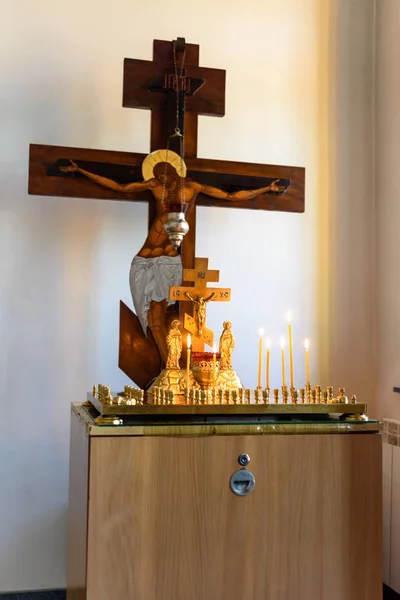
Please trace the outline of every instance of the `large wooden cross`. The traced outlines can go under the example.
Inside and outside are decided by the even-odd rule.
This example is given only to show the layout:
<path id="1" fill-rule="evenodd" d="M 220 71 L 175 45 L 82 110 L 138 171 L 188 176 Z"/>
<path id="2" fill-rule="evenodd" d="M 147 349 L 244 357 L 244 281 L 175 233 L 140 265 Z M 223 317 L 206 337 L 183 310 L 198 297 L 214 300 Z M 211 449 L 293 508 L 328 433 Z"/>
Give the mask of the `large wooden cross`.
<path id="1" fill-rule="evenodd" d="M 174 114 L 178 92 L 180 109 L 180 127 L 185 133 L 185 160 L 188 170 L 187 176 L 199 182 L 214 186 L 229 192 L 264 187 L 277 179 L 288 188 L 284 195 L 265 194 L 254 199 L 234 202 L 199 195 L 196 200 L 197 205 L 262 210 L 278 210 L 288 212 L 304 212 L 304 188 L 305 172 L 303 168 L 232 162 L 197 158 L 198 115 L 223 116 L 225 111 L 225 71 L 199 67 L 199 45 L 186 44 L 181 37 L 175 42 L 154 40 L 152 61 L 124 59 L 123 107 L 151 109 L 150 151 L 166 147 L 168 137 L 176 125 Z M 60 172 L 60 166 L 72 159 L 82 168 L 121 182 L 141 180 L 141 167 L 145 154 L 38 145 L 30 145 L 29 194 L 131 201 L 147 201 L 149 205 L 149 222 L 152 223 L 155 215 L 155 201 L 148 191 L 124 194 L 100 186 L 76 174 Z M 121 302 L 119 366 L 142 388 L 159 373 L 161 359 L 151 334 L 145 337 L 135 314 Z M 182 245 L 182 263 L 184 268 L 193 268 L 195 251 L 196 213 L 193 208 L 188 218 L 190 229 Z M 176 61 L 179 66 L 184 56 L 185 70 L 175 77 L 173 49 L 175 43 Z M 182 310 L 189 313 L 189 304 Z"/>
<path id="2" fill-rule="evenodd" d="M 219 270 L 208 270 L 208 259 L 204 258 L 195 258 L 194 269 L 186 269 L 182 272 L 184 281 L 194 284 L 193 287 L 185 286 L 172 286 L 170 289 L 170 300 L 181 302 L 187 300 L 187 293 L 195 300 L 199 298 L 205 299 L 209 298 L 213 302 L 230 302 L 230 288 L 208 288 L 206 283 L 219 281 Z M 198 332 L 196 320 L 196 308 L 194 311 L 194 317 L 187 313 L 184 314 L 184 328 L 192 334 L 192 351 L 203 351 L 205 343 L 212 347 L 214 342 L 214 333 L 206 327 L 206 320 L 204 320 L 204 325 L 201 332 Z"/>

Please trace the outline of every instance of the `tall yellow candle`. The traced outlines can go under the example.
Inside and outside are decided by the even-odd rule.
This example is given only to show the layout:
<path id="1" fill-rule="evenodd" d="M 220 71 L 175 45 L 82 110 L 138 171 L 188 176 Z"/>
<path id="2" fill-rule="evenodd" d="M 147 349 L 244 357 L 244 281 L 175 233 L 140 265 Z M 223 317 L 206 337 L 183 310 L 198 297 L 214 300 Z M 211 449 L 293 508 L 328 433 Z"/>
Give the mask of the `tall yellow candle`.
<path id="1" fill-rule="evenodd" d="M 257 388 L 261 388 L 262 369 L 262 365 L 263 345 L 263 336 L 264 332 L 261 328 L 259 331 L 260 338 L 259 343 L 259 351 L 258 372 L 258 383 Z"/>
<path id="2" fill-rule="evenodd" d="M 187 339 L 187 357 L 186 378 L 186 389 L 189 390 L 190 388 L 190 366 L 191 346 L 191 338 L 190 334 L 188 334 Z"/>
<path id="3" fill-rule="evenodd" d="M 285 352 L 284 348 L 285 344 L 283 335 L 281 339 L 282 355 L 282 386 L 286 386 L 285 366 Z"/>
<path id="4" fill-rule="evenodd" d="M 306 384 L 309 385 L 310 385 L 310 378 L 309 359 L 309 340 L 307 339 L 305 339 L 305 348 L 306 368 Z"/>
<path id="5" fill-rule="evenodd" d="M 293 347 L 292 330 L 291 317 L 291 313 L 292 312 L 288 311 L 288 334 L 289 350 L 290 372 L 290 385 L 293 389 L 294 387 L 294 375 L 293 354 Z"/>
<path id="6" fill-rule="evenodd" d="M 270 387 L 270 340 L 271 339 L 267 338 L 266 343 L 267 350 L 266 357 L 266 388 L 269 389 Z"/>
<path id="7" fill-rule="evenodd" d="M 214 343 L 213 348 L 213 385 L 215 385 L 216 379 L 216 347 Z"/>

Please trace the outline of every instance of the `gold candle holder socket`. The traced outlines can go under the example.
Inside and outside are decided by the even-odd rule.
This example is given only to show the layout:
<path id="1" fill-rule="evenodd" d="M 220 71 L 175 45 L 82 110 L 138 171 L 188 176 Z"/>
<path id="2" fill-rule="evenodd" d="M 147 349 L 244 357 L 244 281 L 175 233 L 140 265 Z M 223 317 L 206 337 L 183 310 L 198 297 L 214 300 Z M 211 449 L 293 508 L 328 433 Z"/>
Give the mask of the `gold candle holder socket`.
<path id="1" fill-rule="evenodd" d="M 124 395 L 127 400 L 133 400 L 135 397 L 135 389 L 133 386 L 125 385 L 124 388 Z"/>
<path id="2" fill-rule="evenodd" d="M 107 386 L 103 384 L 98 384 L 98 398 L 101 402 L 105 403 L 109 403 L 112 404 L 112 400 L 111 389 Z"/>
<path id="3" fill-rule="evenodd" d="M 200 389 L 196 389 L 195 392 L 195 403 L 196 405 L 201 403 L 201 393 Z"/>
<path id="4" fill-rule="evenodd" d="M 317 390 L 313 389 L 311 391 L 311 402 L 312 404 L 316 404 L 316 400 L 317 394 L 316 396 L 316 391 Z"/>
<path id="5" fill-rule="evenodd" d="M 298 403 L 299 395 L 299 391 L 297 389 L 293 389 L 292 392 L 292 402 L 293 404 L 297 404 Z"/>
<path id="6" fill-rule="evenodd" d="M 329 386 L 327 387 L 328 395 L 328 403 L 333 403 L 334 401 L 334 393 L 333 386 Z"/>
<path id="7" fill-rule="evenodd" d="M 238 402 L 238 391 L 236 390 L 232 390 L 232 400 L 234 404 L 237 404 Z"/>
<path id="8" fill-rule="evenodd" d="M 220 390 L 219 388 L 218 393 L 219 404 L 222 405 L 224 400 L 224 392 L 221 388 Z"/>
<path id="9" fill-rule="evenodd" d="M 317 404 L 321 404 L 322 402 L 322 394 L 321 387 L 320 385 L 316 385 L 315 389 L 316 395 L 316 402 Z"/>
<path id="10" fill-rule="evenodd" d="M 239 391 L 239 395 L 240 403 L 243 404 L 245 399 L 245 392 L 244 388 L 240 388 Z"/>
<path id="11" fill-rule="evenodd" d="M 312 400 L 311 393 L 311 384 L 307 384 L 306 387 L 306 391 L 307 403 L 310 404 L 311 404 Z"/>
<path id="12" fill-rule="evenodd" d="M 305 402 L 306 391 L 305 388 L 300 388 L 300 400 L 301 404 L 304 404 Z"/>
<path id="13" fill-rule="evenodd" d="M 354 394 L 353 394 L 351 399 L 351 403 L 356 404 L 357 402 L 357 396 Z"/>
<path id="14" fill-rule="evenodd" d="M 277 404 L 279 403 L 279 390 L 280 389 L 276 388 L 274 390 L 274 403 Z"/>
<path id="15" fill-rule="evenodd" d="M 343 403 L 348 404 L 348 399 L 346 395 L 345 394 L 345 388 L 339 388 L 338 392 L 338 396 L 336 401 L 339 403 Z"/>
<path id="16" fill-rule="evenodd" d="M 322 402 L 325 404 L 329 403 L 328 402 L 328 390 L 323 390 L 323 397 Z"/>
<path id="17" fill-rule="evenodd" d="M 286 405 L 289 397 L 289 394 L 288 389 L 286 385 L 284 385 L 281 387 L 282 393 L 282 402 Z"/>
<path id="18" fill-rule="evenodd" d="M 265 388 L 262 392 L 262 395 L 264 404 L 269 404 L 270 400 L 270 390 L 269 388 Z"/>
<path id="19" fill-rule="evenodd" d="M 251 404 L 251 391 L 250 389 L 246 389 L 245 392 L 246 403 L 249 404 Z"/>

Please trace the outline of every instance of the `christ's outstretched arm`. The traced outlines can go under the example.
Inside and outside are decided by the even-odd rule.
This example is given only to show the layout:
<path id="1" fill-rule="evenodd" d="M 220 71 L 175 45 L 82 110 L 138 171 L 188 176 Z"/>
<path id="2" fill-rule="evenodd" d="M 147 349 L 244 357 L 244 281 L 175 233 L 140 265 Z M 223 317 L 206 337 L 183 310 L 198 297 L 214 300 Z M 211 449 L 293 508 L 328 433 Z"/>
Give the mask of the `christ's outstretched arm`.
<path id="1" fill-rule="evenodd" d="M 277 179 L 267 186 L 260 188 L 252 190 L 248 190 L 238 191 L 233 193 L 229 193 L 209 185 L 202 185 L 200 191 L 204 194 L 215 198 L 222 199 L 226 199 L 234 201 L 237 200 L 246 200 L 254 198 L 268 192 L 280 193 L 285 192 L 286 186 L 280 186 L 276 184 L 281 180 Z"/>
<path id="2" fill-rule="evenodd" d="M 206 303 L 211 300 L 215 297 L 215 292 L 213 292 L 206 298 L 204 298 L 204 303 Z"/>
<path id="3" fill-rule="evenodd" d="M 185 292 L 186 298 L 187 296 L 189 300 L 194 303 L 197 304 L 199 303 L 199 301 L 196 297 L 196 299 L 191 296 L 188 292 Z"/>
<path id="4" fill-rule="evenodd" d="M 108 178 L 92 173 L 81 168 L 70 159 L 70 165 L 65 167 L 60 167 L 61 172 L 78 172 L 80 173 L 92 181 L 104 187 L 114 190 L 124 192 L 137 192 L 149 189 L 157 185 L 157 181 L 153 179 L 141 182 L 134 182 L 123 184 L 114 181 Z"/>

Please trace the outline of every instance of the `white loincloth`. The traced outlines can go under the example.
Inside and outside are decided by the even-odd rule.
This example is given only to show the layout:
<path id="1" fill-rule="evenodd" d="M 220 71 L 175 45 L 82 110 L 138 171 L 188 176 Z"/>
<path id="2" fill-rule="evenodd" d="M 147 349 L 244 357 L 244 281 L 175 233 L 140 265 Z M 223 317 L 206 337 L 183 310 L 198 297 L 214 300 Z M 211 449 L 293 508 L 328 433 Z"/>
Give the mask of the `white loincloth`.
<path id="1" fill-rule="evenodd" d="M 170 286 L 179 286 L 182 282 L 182 265 L 180 256 L 168 257 L 170 256 L 162 256 L 151 258 L 144 258 L 136 255 L 132 260 L 130 272 L 130 286 L 132 297 L 136 312 L 145 334 L 147 330 L 147 316 L 151 300 L 160 301 L 169 298 L 169 290 Z M 168 301 L 168 304 L 173 304 L 175 301 Z"/>

